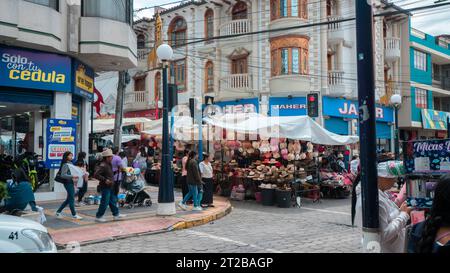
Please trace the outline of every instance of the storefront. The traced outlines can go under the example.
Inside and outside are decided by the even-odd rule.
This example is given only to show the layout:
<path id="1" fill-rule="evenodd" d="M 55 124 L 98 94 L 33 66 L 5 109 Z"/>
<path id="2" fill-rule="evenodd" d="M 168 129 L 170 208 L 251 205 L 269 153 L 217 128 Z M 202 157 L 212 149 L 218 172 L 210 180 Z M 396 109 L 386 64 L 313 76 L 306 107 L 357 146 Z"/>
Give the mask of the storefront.
<path id="1" fill-rule="evenodd" d="M 344 99 L 328 97 L 323 97 L 323 107 L 324 125 L 326 129 L 337 134 L 344 135 L 355 135 L 359 133 L 358 128 L 358 102 Z M 376 111 L 376 123 L 377 143 L 379 150 L 391 151 L 391 141 L 393 138 L 393 124 L 394 120 L 393 115 L 393 109 L 388 107 L 381 106 L 377 106 Z"/>
<path id="2" fill-rule="evenodd" d="M 251 98 L 249 99 L 241 99 L 230 101 L 215 102 L 214 104 L 219 107 L 222 111 L 222 113 L 227 114 L 231 113 L 235 114 L 242 113 L 259 113 L 259 102 L 258 98 Z"/>
<path id="3" fill-rule="evenodd" d="M 94 80 L 94 71 L 85 65 L 70 57 L 62 55 L 14 47 L 0 46 L 0 154 L 4 156 L 11 156 L 15 158 L 25 152 L 35 153 L 45 161 L 49 152 L 47 134 L 46 135 L 48 119 L 74 120 L 76 124 L 75 133 L 76 152 L 87 150 L 88 144 L 90 102 L 93 98 Z M 46 184 L 40 191 L 49 191 L 54 187 Z"/>

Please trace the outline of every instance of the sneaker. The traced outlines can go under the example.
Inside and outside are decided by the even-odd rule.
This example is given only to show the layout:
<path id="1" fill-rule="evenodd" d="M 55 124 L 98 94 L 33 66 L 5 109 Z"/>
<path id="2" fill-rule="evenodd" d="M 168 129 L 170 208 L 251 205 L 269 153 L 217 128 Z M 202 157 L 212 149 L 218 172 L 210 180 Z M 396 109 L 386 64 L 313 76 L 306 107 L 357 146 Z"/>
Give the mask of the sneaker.
<path id="1" fill-rule="evenodd" d="M 194 211 L 203 211 L 202 207 L 195 207 L 191 210 Z"/>
<path id="2" fill-rule="evenodd" d="M 63 218 L 63 217 L 62 213 L 56 212 L 55 216 L 58 218 Z"/>
<path id="3" fill-rule="evenodd" d="M 180 201 L 180 202 L 176 204 L 183 210 L 185 211 L 189 208 L 187 206 Z"/>
<path id="4" fill-rule="evenodd" d="M 113 220 L 121 220 L 127 217 L 127 215 L 121 214 L 118 215 L 113 217 Z"/>
<path id="5" fill-rule="evenodd" d="M 75 215 L 71 217 L 76 220 L 81 220 L 84 218 L 78 215 Z"/>
<path id="6" fill-rule="evenodd" d="M 105 217 L 100 217 L 102 218 L 96 218 L 95 221 L 98 222 L 103 223 L 107 221 Z"/>

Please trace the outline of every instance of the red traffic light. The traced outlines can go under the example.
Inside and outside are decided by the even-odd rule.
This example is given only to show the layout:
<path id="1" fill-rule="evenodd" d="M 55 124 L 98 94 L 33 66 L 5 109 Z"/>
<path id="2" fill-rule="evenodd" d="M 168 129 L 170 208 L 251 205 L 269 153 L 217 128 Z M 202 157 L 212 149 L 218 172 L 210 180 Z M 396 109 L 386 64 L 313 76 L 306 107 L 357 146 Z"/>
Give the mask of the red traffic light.
<path id="1" fill-rule="evenodd" d="M 314 102 L 315 101 L 315 97 L 313 96 L 309 96 L 309 100 L 310 102 Z"/>

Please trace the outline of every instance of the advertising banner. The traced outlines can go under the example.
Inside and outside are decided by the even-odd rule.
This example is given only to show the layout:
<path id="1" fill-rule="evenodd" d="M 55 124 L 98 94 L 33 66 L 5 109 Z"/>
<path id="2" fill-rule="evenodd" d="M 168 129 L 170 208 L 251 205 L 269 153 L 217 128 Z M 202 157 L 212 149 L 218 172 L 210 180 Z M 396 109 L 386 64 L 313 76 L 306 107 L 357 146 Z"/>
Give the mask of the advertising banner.
<path id="1" fill-rule="evenodd" d="M 93 101 L 94 97 L 94 70 L 80 62 L 74 59 L 73 62 L 73 72 L 74 82 L 73 93 L 83 97 L 89 100 L 89 101 Z"/>
<path id="2" fill-rule="evenodd" d="M 241 99 L 233 101 L 228 101 L 216 102 L 215 101 L 214 106 L 219 107 L 223 114 L 228 114 L 249 113 L 258 113 L 259 111 L 259 102 L 258 98 L 253 98 L 251 99 Z M 207 106 L 203 105 L 203 109 Z"/>
<path id="3" fill-rule="evenodd" d="M 71 76 L 71 59 L 65 56 L 15 48 L 0 46 L 0 86 L 4 86 L 44 90 L 66 92 L 71 92 L 72 79 Z"/>
<path id="4" fill-rule="evenodd" d="M 76 148 L 76 121 L 72 120 L 54 119 L 49 119 L 47 126 L 47 137 L 46 146 L 47 144 L 46 164 L 47 168 L 58 169 L 60 166 L 63 154 L 68 151 L 72 152 L 75 156 Z"/>
<path id="5" fill-rule="evenodd" d="M 450 139 L 438 139 L 434 140 L 413 141 L 404 142 L 404 155 L 405 153 L 404 162 L 406 173 L 446 173 L 450 172 Z"/>

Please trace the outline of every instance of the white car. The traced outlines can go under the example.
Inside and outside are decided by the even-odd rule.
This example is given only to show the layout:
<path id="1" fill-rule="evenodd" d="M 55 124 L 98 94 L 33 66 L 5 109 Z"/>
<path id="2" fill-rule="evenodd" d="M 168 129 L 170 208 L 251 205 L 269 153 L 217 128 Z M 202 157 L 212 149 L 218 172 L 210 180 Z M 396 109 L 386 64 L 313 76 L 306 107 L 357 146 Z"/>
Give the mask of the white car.
<path id="1" fill-rule="evenodd" d="M 56 253 L 57 251 L 56 245 L 45 227 L 37 222 L 14 216 L 4 215 L 0 215 L 0 253 Z"/>

